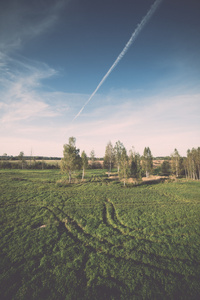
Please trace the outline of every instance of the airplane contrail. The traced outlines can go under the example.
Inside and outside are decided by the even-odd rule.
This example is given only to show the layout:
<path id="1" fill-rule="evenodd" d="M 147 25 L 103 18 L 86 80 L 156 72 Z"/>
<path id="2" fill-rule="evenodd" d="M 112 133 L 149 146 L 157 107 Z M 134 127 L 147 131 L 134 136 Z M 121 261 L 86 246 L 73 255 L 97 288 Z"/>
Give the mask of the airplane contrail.
<path id="1" fill-rule="evenodd" d="M 126 53 L 137 37 L 143 28 L 150 19 L 158 7 L 159 5 L 163 0 L 156 0 L 151 7 L 145 16 L 137 26 L 133 33 L 132 34 L 129 40 L 117 58 L 113 64 L 102 79 L 94 91 L 86 102 L 78 113 L 74 118 L 73 121 L 79 116 L 85 107 L 91 100 L 104 82 L 110 74 L 120 61 Z"/>

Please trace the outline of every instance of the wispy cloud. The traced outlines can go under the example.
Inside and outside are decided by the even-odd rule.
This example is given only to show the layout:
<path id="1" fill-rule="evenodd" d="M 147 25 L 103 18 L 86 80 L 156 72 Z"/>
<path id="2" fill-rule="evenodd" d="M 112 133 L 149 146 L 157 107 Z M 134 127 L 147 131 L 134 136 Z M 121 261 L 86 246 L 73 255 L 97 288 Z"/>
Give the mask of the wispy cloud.
<path id="1" fill-rule="evenodd" d="M 200 94 L 190 95 L 182 95 L 170 97 L 157 96 L 153 98 L 141 98 L 139 106 L 136 99 L 131 99 L 129 92 L 127 98 L 123 98 L 121 91 L 118 98 L 115 91 L 106 98 L 102 95 L 98 95 L 98 103 L 101 103 L 101 107 L 93 107 L 88 114 L 84 113 L 76 122 L 70 123 L 73 117 L 71 107 L 84 102 L 88 95 L 71 94 L 67 94 L 59 92 L 47 93 L 45 95 L 48 99 L 48 103 L 42 100 L 22 100 L 13 102 L 8 105 L 5 102 L 0 105 L 1 111 L 7 112 L 3 115 L 1 125 L 7 126 L 6 130 L 1 126 L 1 137 L 2 142 L 8 144 L 9 139 L 16 141 L 16 149 L 20 151 L 30 152 L 30 148 L 41 149 L 38 154 L 54 156 L 52 155 L 62 155 L 62 144 L 67 143 L 69 136 L 75 136 L 77 139 L 77 147 L 89 153 L 94 148 L 97 156 L 103 156 L 107 142 L 111 140 L 113 144 L 120 139 L 129 150 L 133 145 L 141 155 L 145 146 L 149 146 L 154 155 L 169 155 L 176 146 L 182 155 L 185 155 L 188 148 L 199 146 L 199 128 Z M 3 152 L 9 152 L 6 148 Z M 47 148 L 46 145 L 53 145 Z M 117 99 L 115 103 L 113 97 Z M 10 153 L 14 154 L 10 149 Z"/>
<path id="2" fill-rule="evenodd" d="M 111 139 L 114 144 L 119 139 L 130 149 L 133 145 L 142 154 L 143 149 L 147 145 L 151 147 L 154 155 L 169 155 L 173 151 L 174 147 L 180 148 L 182 155 L 185 155 L 187 148 L 195 146 L 200 142 L 198 137 L 200 128 L 199 116 L 200 108 L 200 93 L 193 95 L 182 95 L 170 97 L 157 96 L 153 98 L 149 98 L 141 99 L 141 105 L 136 105 L 135 101 L 131 100 L 121 99 L 121 104 L 110 104 L 100 108 L 92 112 L 92 119 L 88 114 L 84 114 L 84 123 L 81 121 L 74 124 L 71 130 L 80 142 L 80 148 L 84 147 L 85 140 L 93 140 L 98 146 L 101 153 L 104 152 L 105 144 Z M 102 118 L 99 120 L 100 114 Z"/>
<path id="3" fill-rule="evenodd" d="M 3 105 L 3 109 L 5 113 L 2 118 L 1 121 L 3 123 L 9 123 L 10 125 L 16 122 L 16 121 L 20 121 L 33 118 L 44 117 L 53 117 L 57 116 L 57 113 L 53 112 L 51 109 L 46 103 L 38 101 L 34 101 L 33 99 L 25 100 L 25 99 L 18 102 L 9 104 L 5 104 Z"/>
<path id="4" fill-rule="evenodd" d="M 11 58 L 3 54 L 4 63 L 0 67 L 1 72 L 0 79 L 1 92 L 0 90 L 1 107 L 0 122 L 3 123 L 12 123 L 18 121 L 40 116 L 54 116 L 58 113 L 53 112 L 45 100 L 40 89 L 42 85 L 42 80 L 55 76 L 57 72 L 43 63 L 33 62 L 23 59 L 19 60 Z"/>
<path id="5" fill-rule="evenodd" d="M 63 8 L 69 1 L 64 0 L 60 0 L 46 3 L 41 1 L 41 2 L 27 2 L 20 0 L 16 2 L 15 0 L 10 0 L 4 3 L 3 8 L 0 13 L 0 49 L 6 53 L 19 48 L 28 40 L 32 39 L 46 32 L 58 19 L 59 15 Z"/>

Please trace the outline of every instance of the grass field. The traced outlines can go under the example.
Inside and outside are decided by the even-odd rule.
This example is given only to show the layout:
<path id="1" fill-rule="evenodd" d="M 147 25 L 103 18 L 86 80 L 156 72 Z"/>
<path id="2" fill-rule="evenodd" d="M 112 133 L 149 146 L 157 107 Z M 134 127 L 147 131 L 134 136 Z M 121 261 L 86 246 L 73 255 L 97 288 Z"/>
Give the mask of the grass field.
<path id="1" fill-rule="evenodd" d="M 176 182 L 137 186 L 129 185 L 124 188 L 122 183 L 107 178 L 104 170 L 93 170 L 87 171 L 85 182 L 79 181 L 80 174 L 76 174 L 76 184 L 68 185 L 58 170 L 0 170 L 0 183 L 1 237 L 0 241 L 1 257 L 0 299 L 9 299 L 125 299 L 200 299 L 200 182 L 180 180 Z"/>

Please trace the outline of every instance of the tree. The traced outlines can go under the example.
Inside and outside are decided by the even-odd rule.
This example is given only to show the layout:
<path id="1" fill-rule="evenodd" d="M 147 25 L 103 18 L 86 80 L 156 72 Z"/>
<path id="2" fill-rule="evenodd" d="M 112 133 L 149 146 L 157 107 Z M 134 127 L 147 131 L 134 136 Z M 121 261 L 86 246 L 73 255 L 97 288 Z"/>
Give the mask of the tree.
<path id="1" fill-rule="evenodd" d="M 184 166 L 185 170 L 186 178 L 189 178 L 194 180 L 196 179 L 200 179 L 200 147 L 196 148 L 198 149 L 193 148 L 190 151 L 188 148 L 187 154 L 187 158 L 184 159 Z"/>
<path id="2" fill-rule="evenodd" d="M 24 166 L 24 153 L 22 150 L 19 155 L 18 154 L 19 159 L 21 162 L 21 167 L 23 170 Z"/>
<path id="3" fill-rule="evenodd" d="M 76 139 L 74 137 L 70 137 L 69 139 L 69 143 L 64 145 L 63 148 L 64 148 L 63 153 L 63 157 L 61 160 L 61 169 L 63 173 L 67 173 L 69 177 L 69 183 L 71 183 L 71 179 L 72 171 L 76 170 L 76 169 L 80 168 L 81 163 L 81 159 L 79 153 L 80 150 L 76 148 L 75 143 L 76 143 Z"/>
<path id="4" fill-rule="evenodd" d="M 95 153 L 94 149 L 92 151 L 91 149 L 90 155 L 91 163 L 92 169 L 94 167 L 95 163 Z"/>
<path id="5" fill-rule="evenodd" d="M 81 157 L 82 161 L 82 166 L 83 170 L 82 175 L 82 181 L 84 178 L 85 170 L 88 166 L 88 159 L 86 154 L 85 151 L 82 151 Z"/>
<path id="6" fill-rule="evenodd" d="M 151 153 L 151 151 L 149 147 L 145 147 L 143 154 L 142 160 L 142 164 L 144 169 L 146 173 L 146 177 L 149 177 L 153 169 L 153 157 Z"/>
<path id="7" fill-rule="evenodd" d="M 123 142 L 122 144 L 119 140 L 118 140 L 115 145 L 114 149 L 115 153 L 115 158 L 118 170 L 118 175 L 119 173 L 120 167 L 120 163 L 122 152 L 124 148 Z"/>
<path id="8" fill-rule="evenodd" d="M 196 150 L 197 154 L 196 155 L 196 161 L 198 173 L 198 178 L 200 181 L 200 148 L 199 146 Z"/>
<path id="9" fill-rule="evenodd" d="M 114 164 L 115 155 L 114 150 L 114 149 L 111 142 L 109 141 L 106 147 L 104 159 L 104 167 L 108 169 L 108 176 L 110 176 L 110 173 Z"/>
<path id="10" fill-rule="evenodd" d="M 129 153 L 130 170 L 130 175 L 135 178 L 140 179 L 142 177 L 141 172 L 142 174 L 141 162 L 140 164 L 141 159 L 140 155 L 134 151 L 134 148 L 130 150 Z"/>
<path id="11" fill-rule="evenodd" d="M 171 167 L 169 161 L 166 161 L 165 159 L 161 165 L 161 171 L 162 175 L 166 176 L 170 175 L 171 169 Z"/>
<path id="12" fill-rule="evenodd" d="M 126 149 L 124 147 L 122 150 L 120 162 L 120 166 L 119 175 L 120 179 L 123 179 L 124 183 L 124 187 L 126 183 L 126 179 L 129 177 L 130 173 L 129 159 L 127 153 Z"/>
<path id="13" fill-rule="evenodd" d="M 175 148 L 173 153 L 171 154 L 172 162 L 172 171 L 176 176 L 177 177 L 179 176 L 180 166 L 180 156 L 178 150 Z"/>

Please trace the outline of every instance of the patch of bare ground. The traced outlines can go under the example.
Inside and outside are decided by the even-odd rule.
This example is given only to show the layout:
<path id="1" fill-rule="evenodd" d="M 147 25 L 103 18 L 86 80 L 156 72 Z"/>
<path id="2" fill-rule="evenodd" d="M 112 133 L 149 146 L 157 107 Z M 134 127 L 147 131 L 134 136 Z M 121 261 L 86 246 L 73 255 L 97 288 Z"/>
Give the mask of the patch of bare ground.
<path id="1" fill-rule="evenodd" d="M 109 178 L 112 179 L 119 179 L 118 175 L 110 175 Z M 108 174 L 108 173 L 109 172 L 105 173 Z"/>
<path id="2" fill-rule="evenodd" d="M 146 181 L 158 181 L 168 179 L 168 178 L 169 177 L 165 176 L 152 175 L 148 177 L 144 177 L 143 176 L 142 181 L 148 182 Z"/>
<path id="3" fill-rule="evenodd" d="M 47 225 L 42 225 L 37 229 L 45 228 Z"/>
<path id="4" fill-rule="evenodd" d="M 159 159 L 161 160 L 155 159 L 157 160 L 153 160 L 153 166 L 156 167 L 157 167 L 161 166 L 164 161 L 164 160 Z"/>
<path id="5" fill-rule="evenodd" d="M 139 182 L 134 178 L 129 178 L 125 181 L 128 183 L 132 183 L 135 184 Z M 123 180 L 122 179 L 122 181 L 123 181 Z"/>

